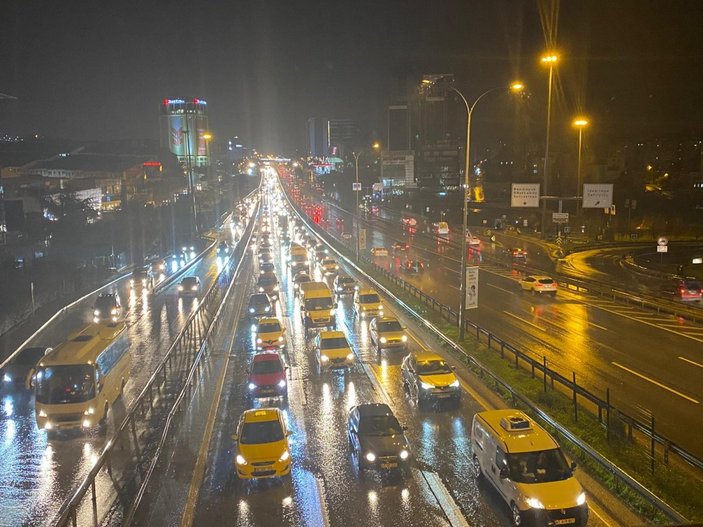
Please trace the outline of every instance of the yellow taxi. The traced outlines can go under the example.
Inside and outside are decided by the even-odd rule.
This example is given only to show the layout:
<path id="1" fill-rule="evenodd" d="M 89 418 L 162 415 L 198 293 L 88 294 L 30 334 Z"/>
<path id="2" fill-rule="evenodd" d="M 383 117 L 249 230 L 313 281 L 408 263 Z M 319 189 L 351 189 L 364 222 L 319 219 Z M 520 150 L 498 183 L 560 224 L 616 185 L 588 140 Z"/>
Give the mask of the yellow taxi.
<path id="1" fill-rule="evenodd" d="M 258 321 L 256 328 L 256 350 L 262 350 L 281 349 L 285 348 L 285 336 L 284 336 L 286 329 L 277 318 L 263 318 Z"/>
<path id="2" fill-rule="evenodd" d="M 459 403 L 461 396 L 461 390 L 460 383 L 452 367 L 446 363 L 442 357 L 430 351 L 423 351 L 412 353 L 405 357 L 401 366 L 401 373 L 404 386 L 407 392 L 416 403 L 418 407 L 424 403 L 437 402 L 447 400 Z"/>
<path id="3" fill-rule="evenodd" d="M 389 316 L 387 317 L 377 317 L 373 319 L 369 325 L 369 334 L 372 342 L 378 350 L 393 348 L 406 350 L 408 338 L 405 329 L 397 318 Z"/>
<path id="4" fill-rule="evenodd" d="M 355 360 L 355 356 L 343 332 L 341 331 L 321 331 L 316 338 L 314 346 L 318 362 L 318 368 L 320 372 L 335 368 L 348 368 Z"/>
<path id="5" fill-rule="evenodd" d="M 384 315 L 383 306 L 380 296 L 373 288 L 361 288 L 355 292 L 354 301 L 354 313 L 361 319 L 371 318 Z"/>
<path id="6" fill-rule="evenodd" d="M 272 478 L 289 478 L 291 471 L 291 458 L 288 437 L 289 433 L 281 410 L 277 408 L 259 408 L 245 411 L 240 418 L 236 434 L 231 437 L 235 440 L 236 453 L 235 458 L 235 465 L 236 473 L 240 482 L 257 479 Z"/>

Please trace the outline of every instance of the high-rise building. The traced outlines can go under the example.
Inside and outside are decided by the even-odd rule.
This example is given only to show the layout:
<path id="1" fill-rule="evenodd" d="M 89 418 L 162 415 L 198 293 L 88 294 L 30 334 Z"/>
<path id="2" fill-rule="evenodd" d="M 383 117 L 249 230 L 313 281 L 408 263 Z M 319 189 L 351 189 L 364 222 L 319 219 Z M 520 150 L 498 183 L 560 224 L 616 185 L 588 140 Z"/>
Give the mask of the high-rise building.
<path id="1" fill-rule="evenodd" d="M 326 157 L 329 153 L 329 145 L 327 120 L 315 117 L 312 117 L 307 120 L 307 144 L 308 154 L 312 157 Z"/>
<path id="2" fill-rule="evenodd" d="M 207 103 L 204 99 L 192 98 L 177 98 L 173 99 L 164 99 L 160 106 L 161 134 L 161 146 L 170 150 L 184 164 L 189 161 L 196 167 L 209 165 L 208 145 L 205 137 L 208 131 Z"/>
<path id="3" fill-rule="evenodd" d="M 359 144 L 359 127 L 357 121 L 350 119 L 331 119 L 312 117 L 307 120 L 307 143 L 309 155 L 313 157 L 325 157 L 329 156 L 342 157 L 345 153 L 349 153 L 353 148 Z"/>
<path id="4" fill-rule="evenodd" d="M 387 148 L 391 151 L 406 151 L 411 149 L 410 140 L 410 126 L 408 104 L 396 104 L 388 107 L 387 124 Z"/>

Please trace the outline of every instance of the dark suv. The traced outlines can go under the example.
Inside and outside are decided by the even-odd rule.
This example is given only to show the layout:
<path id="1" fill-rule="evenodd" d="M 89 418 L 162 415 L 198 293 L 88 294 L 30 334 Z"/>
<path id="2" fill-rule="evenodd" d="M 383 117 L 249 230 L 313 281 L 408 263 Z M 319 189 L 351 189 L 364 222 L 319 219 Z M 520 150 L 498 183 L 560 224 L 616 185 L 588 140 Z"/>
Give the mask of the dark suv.
<path id="1" fill-rule="evenodd" d="M 662 292 L 673 296 L 683 301 L 700 301 L 703 295 L 701 284 L 697 279 L 690 277 L 683 278 L 681 277 L 673 277 L 662 285 Z"/>

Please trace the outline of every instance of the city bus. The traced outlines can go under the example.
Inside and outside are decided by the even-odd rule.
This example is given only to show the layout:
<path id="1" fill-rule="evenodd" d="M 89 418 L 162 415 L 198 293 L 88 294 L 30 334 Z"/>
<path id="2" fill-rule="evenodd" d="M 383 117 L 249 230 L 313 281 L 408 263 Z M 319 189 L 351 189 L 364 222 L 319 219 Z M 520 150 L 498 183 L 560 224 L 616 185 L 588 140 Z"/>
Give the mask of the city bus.
<path id="1" fill-rule="evenodd" d="M 35 378 L 35 411 L 37 426 L 51 434 L 64 430 L 76 429 L 86 431 L 99 427 L 103 429 L 107 421 L 108 410 L 122 393 L 130 373 L 130 343 L 124 322 L 106 322 L 87 325 L 69 336 L 68 340 L 55 348 L 38 362 Z"/>

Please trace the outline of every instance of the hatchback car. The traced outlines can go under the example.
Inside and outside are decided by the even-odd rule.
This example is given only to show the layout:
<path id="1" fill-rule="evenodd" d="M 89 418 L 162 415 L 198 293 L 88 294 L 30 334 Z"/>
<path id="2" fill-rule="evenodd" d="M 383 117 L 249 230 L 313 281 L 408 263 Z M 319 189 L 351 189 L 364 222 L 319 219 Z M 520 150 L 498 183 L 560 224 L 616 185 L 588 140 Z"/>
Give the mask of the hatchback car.
<path id="1" fill-rule="evenodd" d="M 533 293 L 547 293 L 555 296 L 557 293 L 558 286 L 557 282 L 548 276 L 526 275 L 520 281 L 520 286 L 523 291 L 529 291 Z"/>
<path id="2" fill-rule="evenodd" d="M 404 389 L 416 403 L 418 407 L 427 402 L 435 402 L 448 399 L 458 402 L 461 396 L 460 384 L 453 369 L 438 354 L 424 351 L 414 354 L 410 354 L 402 361 L 401 372 Z"/>
<path id="3" fill-rule="evenodd" d="M 408 338 L 406 334 L 406 328 L 394 317 L 375 317 L 369 325 L 369 334 L 372 342 L 379 351 L 383 349 L 400 349 L 407 350 L 407 344 Z"/>
<path id="4" fill-rule="evenodd" d="M 151 265 L 137 267 L 133 272 L 129 282 L 132 289 L 143 287 L 149 287 L 153 285 L 153 273 Z"/>
<path id="5" fill-rule="evenodd" d="M 315 353 L 317 360 L 319 372 L 336 368 L 347 368 L 355 362 L 355 356 L 343 332 L 339 331 L 321 331 L 315 339 L 314 344 Z"/>
<path id="6" fill-rule="evenodd" d="M 703 295 L 701 283 L 694 278 L 688 278 L 674 277 L 667 281 L 662 286 L 662 292 L 684 301 L 700 301 Z"/>
<path id="7" fill-rule="evenodd" d="M 305 272 L 301 272 L 297 274 L 296 274 L 293 280 L 294 286 L 294 290 L 298 291 L 300 289 L 300 285 L 304 283 L 310 282 L 311 280 L 310 276 L 306 273 Z"/>
<path id="8" fill-rule="evenodd" d="M 401 426 L 388 405 L 380 403 L 366 403 L 352 407 L 348 417 L 348 436 L 352 454 L 355 458 L 360 472 L 369 468 L 387 471 L 398 470 L 410 471 L 411 454 L 408 442 L 404 433 L 405 427 Z"/>
<path id="9" fill-rule="evenodd" d="M 360 319 L 366 319 L 384 315 L 383 305 L 377 292 L 370 288 L 361 288 L 355 292 L 354 301 L 354 314 Z"/>
<path id="10" fill-rule="evenodd" d="M 101 293 L 98 296 L 93 307 L 93 322 L 97 323 L 102 320 L 111 320 L 112 322 L 116 322 L 121 314 L 121 302 L 118 294 L 114 293 Z"/>
<path id="11" fill-rule="evenodd" d="M 268 262 L 264 263 L 260 263 L 259 268 L 260 274 L 268 273 L 271 272 L 275 272 L 275 267 L 273 263 L 271 262 Z"/>
<path id="12" fill-rule="evenodd" d="M 510 248 L 506 250 L 507 256 L 515 263 L 520 263 L 524 264 L 527 260 L 527 251 L 521 248 Z"/>
<path id="13" fill-rule="evenodd" d="M 286 329 L 277 318 L 263 318 L 259 320 L 256 330 L 256 350 L 281 349 L 285 348 L 285 338 L 284 336 Z"/>
<path id="14" fill-rule="evenodd" d="M 248 312 L 250 317 L 257 318 L 266 317 L 275 315 L 274 304 L 266 293 L 257 293 L 250 296 L 248 304 Z"/>
<path id="15" fill-rule="evenodd" d="M 357 283 L 351 276 L 341 274 L 336 276 L 333 285 L 333 291 L 336 297 L 347 294 L 353 294 L 357 287 Z"/>
<path id="16" fill-rule="evenodd" d="M 248 372 L 248 395 L 249 399 L 267 397 L 278 397 L 287 398 L 286 367 L 281 356 L 277 352 L 269 351 L 255 354 Z"/>
<path id="17" fill-rule="evenodd" d="M 339 266 L 335 260 L 331 258 L 325 258 L 320 261 L 319 266 L 321 271 L 323 275 L 328 275 L 337 273 Z"/>
<path id="18" fill-rule="evenodd" d="M 201 283 L 198 277 L 184 277 L 180 282 L 178 286 L 178 292 L 179 296 L 197 296 L 200 292 Z"/>
<path id="19" fill-rule="evenodd" d="M 274 300 L 278 299 L 279 283 L 277 276 L 272 272 L 267 272 L 269 273 L 264 273 L 259 276 L 257 282 L 257 287 L 259 292 L 268 294 L 270 298 Z"/>
<path id="20" fill-rule="evenodd" d="M 234 463 L 239 483 L 244 483 L 251 480 L 270 478 L 288 478 L 291 471 L 291 458 L 287 427 L 281 410 L 277 408 L 262 408 L 248 410 L 242 413 L 238 424 L 237 431 L 233 438 L 235 442 L 235 456 Z"/>
<path id="21" fill-rule="evenodd" d="M 393 244 L 393 248 L 395 252 L 404 252 L 409 250 L 409 246 L 407 243 L 398 241 L 400 242 L 396 242 Z"/>
<path id="22" fill-rule="evenodd" d="M 2 380 L 2 387 L 24 387 L 28 389 L 31 387 L 31 380 L 38 362 L 48 353 L 53 349 L 46 347 L 29 347 L 23 349 L 16 355 L 5 365 L 0 373 Z"/>

